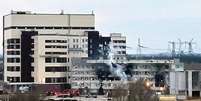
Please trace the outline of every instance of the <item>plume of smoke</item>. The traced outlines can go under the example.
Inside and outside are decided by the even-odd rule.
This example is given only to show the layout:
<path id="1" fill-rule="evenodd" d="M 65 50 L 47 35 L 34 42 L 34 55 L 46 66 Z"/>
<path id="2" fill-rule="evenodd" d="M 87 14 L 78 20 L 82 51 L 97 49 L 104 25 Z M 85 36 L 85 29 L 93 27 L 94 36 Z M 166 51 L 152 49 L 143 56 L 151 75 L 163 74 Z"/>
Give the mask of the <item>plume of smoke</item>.
<path id="1" fill-rule="evenodd" d="M 107 64 L 110 68 L 110 72 L 114 75 L 115 75 L 121 78 L 122 81 L 127 81 L 128 79 L 128 78 L 124 70 L 124 67 L 126 66 L 122 65 L 121 65 L 115 62 L 114 57 L 116 53 L 115 49 L 114 51 L 112 44 L 111 46 L 111 42 L 109 45 L 108 56 L 108 58 L 109 62 L 108 60 Z"/>

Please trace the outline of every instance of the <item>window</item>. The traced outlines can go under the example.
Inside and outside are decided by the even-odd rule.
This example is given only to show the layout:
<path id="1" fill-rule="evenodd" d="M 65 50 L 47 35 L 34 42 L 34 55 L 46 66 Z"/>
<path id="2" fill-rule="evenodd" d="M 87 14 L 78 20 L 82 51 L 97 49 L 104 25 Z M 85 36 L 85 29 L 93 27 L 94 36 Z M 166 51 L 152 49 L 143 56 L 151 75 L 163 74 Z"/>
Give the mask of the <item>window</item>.
<path id="1" fill-rule="evenodd" d="M 44 29 L 44 27 L 36 27 L 36 29 Z"/>
<path id="2" fill-rule="evenodd" d="M 67 72 L 67 67 L 66 66 L 63 66 L 59 67 L 45 67 L 45 72 Z"/>
<path id="3" fill-rule="evenodd" d="M 51 48 L 51 46 L 50 45 L 46 45 L 45 48 Z"/>
<path id="4" fill-rule="evenodd" d="M 45 82 L 47 83 L 51 83 L 51 78 L 45 78 Z"/>
<path id="5" fill-rule="evenodd" d="M 60 63 L 66 63 L 67 62 L 66 58 L 57 58 L 57 62 Z"/>
<path id="6" fill-rule="evenodd" d="M 7 77 L 7 81 L 10 82 L 20 82 L 20 77 Z"/>
<path id="7" fill-rule="evenodd" d="M 7 55 L 20 55 L 20 51 L 7 51 Z"/>
<path id="8" fill-rule="evenodd" d="M 46 59 L 45 57 L 45 62 L 48 63 L 66 63 L 67 62 L 67 58 L 61 57 L 57 58 L 55 57 L 49 58 L 51 57 L 47 57 Z"/>
<path id="9" fill-rule="evenodd" d="M 45 29 L 53 29 L 53 27 L 45 27 Z"/>
<path id="10" fill-rule="evenodd" d="M 8 44 L 15 43 L 20 43 L 20 39 L 8 39 L 7 42 Z"/>
<path id="11" fill-rule="evenodd" d="M 34 27 L 27 27 L 27 29 L 34 29 Z"/>
<path id="12" fill-rule="evenodd" d="M 7 71 L 20 71 L 20 66 L 8 66 L 7 69 Z"/>
<path id="13" fill-rule="evenodd" d="M 20 49 L 20 45 L 9 45 L 8 44 L 7 49 Z"/>
<path id="14" fill-rule="evenodd" d="M 45 40 L 45 43 L 51 43 L 53 41 L 51 40 Z"/>
<path id="15" fill-rule="evenodd" d="M 62 27 L 54 27 L 54 29 L 62 29 Z"/>
<path id="16" fill-rule="evenodd" d="M 20 62 L 20 58 L 7 58 L 7 62 L 10 63 L 19 63 Z"/>
<path id="17" fill-rule="evenodd" d="M 126 51 L 122 51 L 122 54 L 126 54 Z"/>
<path id="18" fill-rule="evenodd" d="M 51 63 L 51 58 L 45 58 L 45 62 L 47 63 Z"/>
<path id="19" fill-rule="evenodd" d="M 62 46 L 50 45 L 46 45 L 45 48 L 67 48 L 67 46 Z"/>
<path id="20" fill-rule="evenodd" d="M 25 29 L 25 27 L 16 27 L 19 29 Z"/>
<path id="21" fill-rule="evenodd" d="M 48 83 L 57 83 L 66 82 L 67 81 L 66 77 L 51 78 L 49 77 L 50 78 L 45 78 L 45 82 Z"/>
<path id="22" fill-rule="evenodd" d="M 34 58 L 32 56 L 31 58 L 31 62 L 33 63 L 34 62 Z"/>
<path id="23" fill-rule="evenodd" d="M 53 54 L 62 55 L 66 55 L 68 53 L 66 52 L 45 52 L 45 54 L 50 55 L 48 54 Z"/>

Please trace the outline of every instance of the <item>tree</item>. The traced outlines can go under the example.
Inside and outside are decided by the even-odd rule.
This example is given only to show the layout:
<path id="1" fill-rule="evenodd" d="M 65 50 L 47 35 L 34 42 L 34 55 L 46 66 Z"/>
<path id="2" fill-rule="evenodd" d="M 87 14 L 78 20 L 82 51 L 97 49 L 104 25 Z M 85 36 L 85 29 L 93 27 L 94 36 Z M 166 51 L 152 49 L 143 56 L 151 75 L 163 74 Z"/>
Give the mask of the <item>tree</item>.
<path id="1" fill-rule="evenodd" d="M 112 98 L 117 100 L 118 101 L 158 101 L 158 97 L 154 94 L 156 93 L 148 87 L 146 85 L 144 80 L 138 80 L 135 82 L 131 82 L 127 83 L 127 87 L 126 88 L 125 84 L 123 84 L 112 90 Z"/>

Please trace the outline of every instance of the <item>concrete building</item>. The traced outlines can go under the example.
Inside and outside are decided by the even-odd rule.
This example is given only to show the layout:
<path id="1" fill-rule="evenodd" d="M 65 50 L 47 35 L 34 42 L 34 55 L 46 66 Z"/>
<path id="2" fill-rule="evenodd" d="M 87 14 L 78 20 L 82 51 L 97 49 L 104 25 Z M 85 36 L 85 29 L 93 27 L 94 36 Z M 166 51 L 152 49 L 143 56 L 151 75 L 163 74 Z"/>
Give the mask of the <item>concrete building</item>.
<path id="1" fill-rule="evenodd" d="M 58 84 L 63 83 L 68 81 L 67 77 L 69 68 L 72 57 L 88 57 L 88 42 L 87 35 L 85 35 L 85 31 L 93 31 L 95 28 L 95 21 L 94 14 L 42 14 L 27 12 L 16 11 L 12 11 L 10 14 L 3 16 L 3 39 L 4 73 L 4 81 L 13 84 L 27 83 L 46 84 Z"/>
<path id="2" fill-rule="evenodd" d="M 111 48 L 112 46 L 111 50 L 114 54 L 114 55 L 113 59 L 119 63 L 120 62 L 124 62 L 126 59 L 126 38 L 124 35 L 123 37 L 121 33 L 112 33 L 110 34 L 111 40 Z"/>
<path id="3" fill-rule="evenodd" d="M 125 60 L 124 63 L 125 67 L 123 68 L 131 68 L 130 73 L 131 74 L 127 73 L 128 81 L 125 82 L 134 82 L 139 79 L 143 79 L 149 81 L 149 85 L 150 84 L 152 89 L 156 91 L 164 92 L 169 91 L 170 93 L 178 96 L 178 99 L 185 99 L 186 95 L 185 90 L 186 90 L 185 79 L 184 65 L 177 60 L 171 59 L 166 59 L 158 60 L 154 59 L 140 60 L 134 60 L 130 59 L 132 60 Z M 72 73 L 70 79 L 72 84 L 72 88 L 82 88 L 86 87 L 90 88 L 93 92 L 98 91 L 102 83 L 103 90 L 104 89 L 107 93 L 107 91 L 116 87 L 121 84 L 125 84 L 119 77 L 114 75 L 109 72 L 112 72 L 108 69 L 110 68 L 107 64 L 109 60 L 100 59 L 96 60 L 82 60 L 81 58 L 82 64 L 76 63 L 71 70 Z M 163 90 L 165 91 L 161 91 L 161 87 Z"/>
<path id="4" fill-rule="evenodd" d="M 88 39 L 86 35 L 78 35 L 80 36 L 74 35 L 62 35 L 54 34 L 56 35 L 51 34 L 53 35 L 41 35 L 33 36 L 34 42 L 34 49 L 33 47 L 34 52 L 33 57 L 35 60 L 33 63 L 34 70 L 33 74 L 34 80 L 35 83 L 40 84 L 50 84 L 67 83 L 68 81 L 68 72 L 71 66 L 71 58 L 76 57 L 87 57 L 88 55 Z"/>
<path id="5" fill-rule="evenodd" d="M 109 48 L 109 44 L 111 41 L 111 37 L 109 37 L 101 36 L 99 32 L 97 31 L 89 31 L 87 32 L 88 36 L 88 51 L 89 49 L 88 53 L 88 57 L 91 59 L 97 59 L 102 58 L 106 59 L 108 56 Z"/>
<path id="6" fill-rule="evenodd" d="M 199 63 L 187 63 L 189 64 L 185 64 L 186 80 L 186 84 L 187 90 L 186 88 L 187 94 L 190 98 L 191 97 L 201 97 L 201 64 Z"/>

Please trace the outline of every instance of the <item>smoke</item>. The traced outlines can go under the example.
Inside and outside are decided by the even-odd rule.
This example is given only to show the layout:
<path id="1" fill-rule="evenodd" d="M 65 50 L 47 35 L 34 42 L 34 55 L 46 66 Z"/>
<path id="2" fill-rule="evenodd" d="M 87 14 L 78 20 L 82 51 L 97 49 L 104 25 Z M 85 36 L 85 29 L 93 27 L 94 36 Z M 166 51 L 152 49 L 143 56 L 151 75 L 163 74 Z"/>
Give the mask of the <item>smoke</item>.
<path id="1" fill-rule="evenodd" d="M 125 72 L 125 68 L 126 66 L 121 64 L 121 65 L 117 63 L 116 62 L 114 58 L 116 53 L 116 52 L 112 45 L 110 43 L 109 45 L 108 56 L 108 60 L 110 60 L 106 63 L 110 68 L 110 70 L 111 74 L 112 74 L 119 77 L 122 81 L 127 81 L 128 79 L 128 78 Z"/>
<path id="2" fill-rule="evenodd" d="M 96 73 L 99 79 L 102 80 L 118 80 L 127 81 L 131 79 L 130 77 L 132 77 L 132 73 L 133 65 L 131 64 L 125 64 L 121 63 L 121 64 L 116 62 L 116 60 L 114 59 L 117 52 L 113 47 L 111 44 L 107 44 L 109 45 L 102 45 L 99 50 L 99 53 L 98 58 L 103 59 L 108 61 L 105 63 L 99 63 L 94 65 L 99 65 L 97 66 L 96 67 Z"/>

